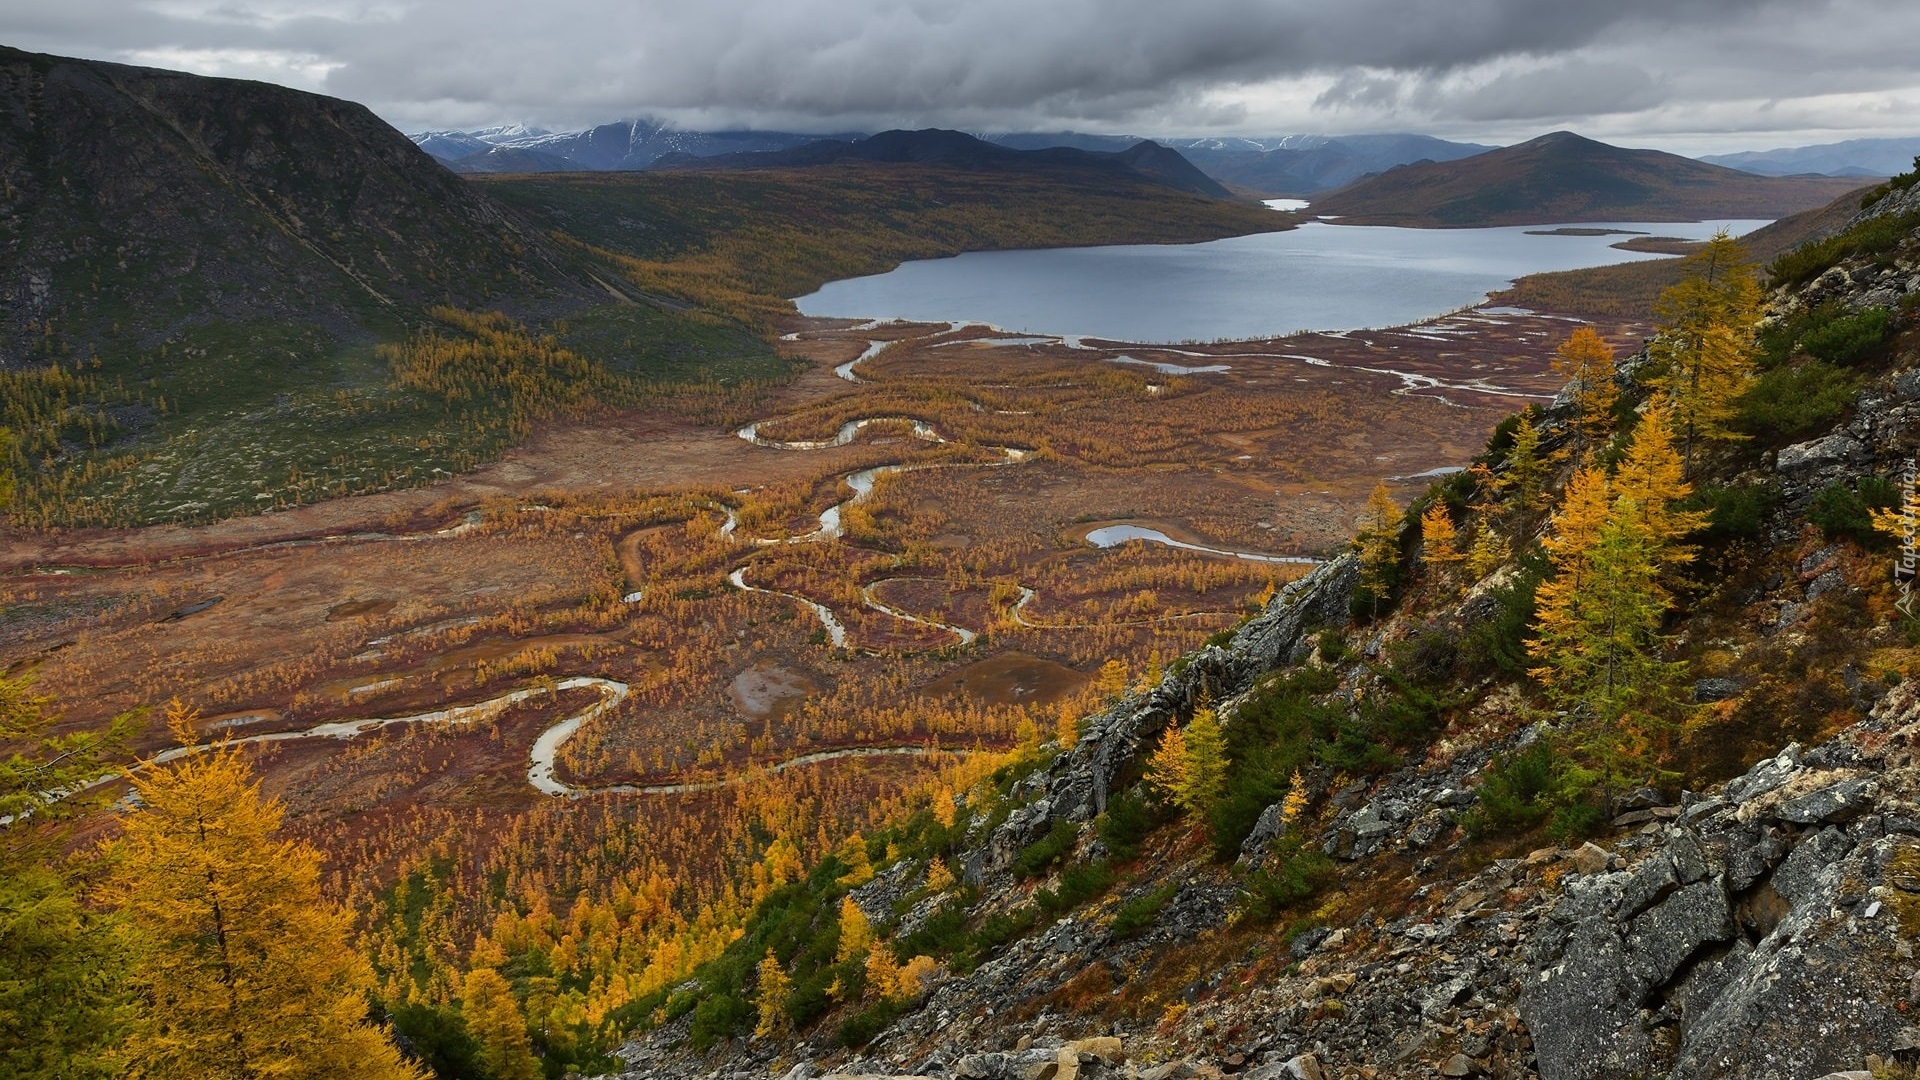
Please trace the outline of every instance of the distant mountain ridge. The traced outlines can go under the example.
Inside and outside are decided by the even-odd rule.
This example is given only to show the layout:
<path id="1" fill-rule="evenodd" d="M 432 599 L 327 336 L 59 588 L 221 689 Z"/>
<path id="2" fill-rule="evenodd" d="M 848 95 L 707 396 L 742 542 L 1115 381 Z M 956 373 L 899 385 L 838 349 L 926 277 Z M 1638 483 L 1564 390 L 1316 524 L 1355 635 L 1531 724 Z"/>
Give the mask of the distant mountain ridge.
<path id="1" fill-rule="evenodd" d="M 1399 167 L 1314 200 L 1314 213 L 1350 218 L 1352 223 L 1444 227 L 1538 224 L 1577 221 L 1665 221 L 1722 218 L 1775 218 L 1822 206 L 1859 184 L 1855 179 L 1818 177 L 1763 177 L 1658 151 L 1623 149 L 1561 130 L 1515 146 L 1449 162 L 1422 162 Z"/>
<path id="2" fill-rule="evenodd" d="M 893 130 L 850 142 L 822 139 L 789 149 L 698 157 L 686 153 L 658 160 L 656 169 L 717 169 L 810 167 L 850 162 L 923 164 L 977 171 L 1046 168 L 1074 168 L 1128 172 L 1175 190 L 1219 198 L 1234 198 L 1233 194 L 1172 149 L 1145 139 L 1120 152 L 1061 147 L 1027 150 L 1007 148 L 959 131 L 932 128 L 915 131 Z"/>
<path id="3" fill-rule="evenodd" d="M 1304 196 L 1342 186 L 1365 175 L 1423 159 L 1446 161 L 1484 152 L 1494 147 L 1409 134 L 1328 136 L 1304 134 L 1264 137 L 1189 137 L 1147 140 L 1140 136 L 1060 132 L 977 133 L 980 140 L 1011 150 L 1073 149 L 1111 153 L 1124 151 L 1143 141 L 1153 141 L 1180 154 L 1214 180 L 1251 192 L 1274 196 Z M 816 135 L 751 130 L 706 132 L 679 129 L 659 120 L 631 119 L 566 133 L 514 125 L 464 131 L 424 131 L 409 136 L 418 146 L 459 173 L 491 173 L 645 170 L 666 159 L 671 163 L 726 154 L 786 150 L 819 141 L 853 142 L 866 137 L 863 132 Z"/>
<path id="4" fill-rule="evenodd" d="M 553 132 L 516 125 L 471 131 L 429 131 L 409 135 L 416 144 L 457 172 L 477 173 L 645 170 L 670 155 L 712 156 L 722 154 L 786 149 L 824 138 L 851 140 L 860 135 L 823 135 L 757 131 L 706 132 L 681 130 L 658 121 L 633 118 L 576 131 Z"/>
<path id="5" fill-rule="evenodd" d="M 1857 139 L 1825 144 L 1705 156 L 1699 160 L 1762 175 L 1818 174 L 1857 177 L 1884 177 L 1908 171 L 1920 152 L 1920 137 Z"/>

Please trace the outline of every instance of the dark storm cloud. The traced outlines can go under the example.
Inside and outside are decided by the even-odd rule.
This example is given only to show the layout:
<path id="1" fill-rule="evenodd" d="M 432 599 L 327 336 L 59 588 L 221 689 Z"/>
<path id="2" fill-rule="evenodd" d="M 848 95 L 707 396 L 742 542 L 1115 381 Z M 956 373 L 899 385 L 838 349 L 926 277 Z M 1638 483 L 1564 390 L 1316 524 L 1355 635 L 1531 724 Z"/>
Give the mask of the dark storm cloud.
<path id="1" fill-rule="evenodd" d="M 1908 45 L 1920 28 L 1919 4 L 1896 0 L 904 0 L 221 0 L 0 0 L 0 40 L 26 47 L 276 79 L 365 101 L 404 127 L 523 119 L 567 124 L 656 112 L 712 123 L 770 123 L 824 129 L 932 123 L 1005 128 L 1103 124 L 1140 130 L 1416 126 L 1435 128 L 1655 112 L 1692 103 L 1753 99 L 1749 110 L 1798 95 L 1908 88 L 1918 82 Z M 1759 57 L 1785 52 L 1820 59 L 1824 78 L 1794 75 L 1804 64 Z"/>

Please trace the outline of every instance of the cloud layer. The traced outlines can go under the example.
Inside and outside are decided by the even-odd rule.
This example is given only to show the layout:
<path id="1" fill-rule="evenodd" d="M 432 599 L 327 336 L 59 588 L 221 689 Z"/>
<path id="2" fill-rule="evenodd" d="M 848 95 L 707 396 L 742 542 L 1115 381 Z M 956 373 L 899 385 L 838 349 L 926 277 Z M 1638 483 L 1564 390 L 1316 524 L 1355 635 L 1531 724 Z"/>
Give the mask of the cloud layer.
<path id="1" fill-rule="evenodd" d="M 1909 0 L 1449 0 L 696 0 L 62 0 L 0 0 L 0 41 L 27 48 L 272 80 L 361 100 L 404 129 L 521 121 L 563 126 L 652 113 L 694 124 L 833 130 L 936 124 L 993 130 L 1074 128 L 1159 133 L 1421 130 L 1499 140 L 1561 126 L 1648 142 L 1751 143 L 1760 135 L 1912 133 L 1920 73 L 1909 44 L 1920 39 L 1920 7 Z"/>

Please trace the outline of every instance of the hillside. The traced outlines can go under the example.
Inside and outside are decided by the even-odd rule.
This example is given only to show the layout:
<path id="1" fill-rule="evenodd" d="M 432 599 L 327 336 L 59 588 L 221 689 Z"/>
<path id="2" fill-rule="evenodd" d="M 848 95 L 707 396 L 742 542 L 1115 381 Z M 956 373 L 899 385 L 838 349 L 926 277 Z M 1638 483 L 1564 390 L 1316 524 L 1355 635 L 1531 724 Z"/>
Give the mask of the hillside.
<path id="1" fill-rule="evenodd" d="M 197 325 L 267 319 L 305 323 L 352 336 L 429 303 L 533 307 L 578 304 L 593 288 L 546 243 L 484 196 L 449 175 L 360 105 L 257 83 L 207 78 L 0 49 L 0 229 L 0 287 L 9 299 L 0 326 L 0 365 L 17 366 L 51 334 L 76 351 L 133 349 Z"/>
<path id="2" fill-rule="evenodd" d="M 1721 218 L 1776 218 L 1821 206 L 1859 184 L 1848 178 L 1761 177 L 1657 151 L 1620 149 L 1566 132 L 1551 133 L 1525 143 L 1450 162 L 1424 162 L 1400 167 L 1314 200 L 1314 213 L 1340 217 L 1344 223 L 1448 228 L 1595 221 L 1670 221 Z"/>
<path id="3" fill-rule="evenodd" d="M 567 247 L 437 163 L 360 105 L 274 86 L 2 50 L 0 56 L 0 356 L 18 495 L 11 510 L 18 524 L 97 525 L 220 517 L 426 481 L 485 462 L 523 434 L 532 417 L 635 396 L 652 380 L 702 379 L 718 373 L 769 379 L 786 373 L 763 340 L 635 304 L 605 283 L 615 272 Z M 476 397 L 471 387 L 406 385 L 380 350 L 428 326 L 462 337 L 459 312 L 501 311 L 515 327 L 572 317 L 580 333 L 572 374 L 496 383 Z M 601 362 L 595 337 L 634 342 Z"/>
<path id="4" fill-rule="evenodd" d="M 1622 317 L 1651 322 L 1657 295 L 1680 280 L 1682 265 L 1677 259 L 1630 262 L 1575 270 L 1528 275 L 1517 280 L 1512 287 L 1492 295 L 1493 303 L 1602 319 Z M 1789 215 L 1740 237 L 1750 256 L 1762 265 L 1792 249 L 1839 233 L 1859 211 L 1861 196 L 1868 188 L 1845 193 L 1825 206 Z"/>
<path id="5" fill-rule="evenodd" d="M 847 844 L 759 904 L 740 938 L 692 984 L 656 994 L 652 1022 L 622 1051 L 628 1080 L 694 1076 L 959 1077 L 1476 1077 L 1561 1080 L 1902 1076 L 1915 1048 L 1908 1010 L 1920 858 L 1920 625 L 1906 612 L 1893 537 L 1870 516 L 1900 503 L 1920 441 L 1919 187 L 1910 173 L 1834 235 L 1776 259 L 1751 389 L 1736 400 L 1735 439 L 1702 450 L 1659 494 L 1625 495 L 1646 461 L 1680 460 L 1664 428 L 1639 412 L 1661 370 L 1646 349 L 1612 366 L 1619 408 L 1583 414 L 1573 385 L 1549 408 L 1503 423 L 1475 465 L 1367 526 L 1358 547 L 1284 589 L 1262 612 L 1010 757 L 970 790 L 936 789 L 889 825 Z M 1615 670 L 1580 669 L 1587 652 L 1541 653 L 1549 612 L 1602 622 L 1605 578 L 1570 590 L 1576 558 L 1587 483 L 1624 493 L 1605 513 L 1617 537 L 1659 519 L 1687 543 L 1655 589 L 1666 618 L 1634 615 L 1658 665 L 1639 669 L 1652 695 L 1624 708 L 1581 694 L 1616 693 Z M 1567 458 L 1596 416 L 1613 429 L 1577 483 Z M 1654 501 L 1701 515 L 1686 525 L 1647 511 Z"/>
<path id="6" fill-rule="evenodd" d="M 855 141 L 820 140 L 790 149 L 699 157 L 677 156 L 656 161 L 656 170 L 802 168 L 853 162 L 932 165 L 977 172 L 1048 173 L 1071 182 L 1127 174 L 1178 191 L 1226 199 L 1233 195 L 1174 151 L 1145 139 L 1123 151 L 1111 152 L 1064 147 L 1024 150 L 1005 148 L 958 131 L 926 129 L 918 131 L 889 131 Z"/>

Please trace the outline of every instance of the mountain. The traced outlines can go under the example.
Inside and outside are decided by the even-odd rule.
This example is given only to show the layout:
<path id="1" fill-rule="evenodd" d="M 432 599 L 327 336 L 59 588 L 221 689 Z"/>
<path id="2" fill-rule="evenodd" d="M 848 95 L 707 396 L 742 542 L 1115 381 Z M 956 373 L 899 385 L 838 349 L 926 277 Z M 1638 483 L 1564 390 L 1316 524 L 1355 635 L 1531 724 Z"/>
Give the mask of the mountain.
<path id="1" fill-rule="evenodd" d="M 1920 156 L 1920 137 L 1861 139 L 1808 146 L 1704 156 L 1699 160 L 1757 174 L 1774 176 L 1806 174 L 1859 177 L 1884 177 L 1911 170 L 1915 158 Z"/>
<path id="2" fill-rule="evenodd" d="M 1348 219 L 1348 223 L 1443 227 L 1537 224 L 1576 221 L 1649 221 L 1724 218 L 1774 218 L 1824 205 L 1858 184 L 1846 178 L 1762 177 L 1658 151 L 1622 149 L 1563 131 L 1545 135 L 1525 143 L 1450 162 L 1419 162 L 1365 179 L 1315 201 L 1314 212 Z"/>
<path id="3" fill-rule="evenodd" d="M 553 132 L 518 125 L 465 132 L 429 131 L 407 136 L 423 149 L 459 173 L 489 173 L 549 171 L 611 171 L 644 170 L 668 155 L 711 156 L 721 154 L 785 149 L 823 138 L 817 135 L 754 131 L 703 132 L 679 130 L 657 120 L 637 119 L 605 124 L 579 131 Z M 856 135 L 827 137 L 851 139 Z"/>
<path id="4" fill-rule="evenodd" d="M 360 105 L 270 85 L 54 57 L 0 48 L 0 296 L 0 363 L 15 367 L 52 332 L 77 351 L 116 351 L 159 341 L 188 326 L 257 321 L 305 324 L 351 338 L 433 303 L 522 308 L 571 303 L 592 293 L 589 284 L 519 218 L 457 178 Z"/>
<path id="5" fill-rule="evenodd" d="M 527 408 L 551 411 L 635 372 L 652 379 L 705 379 L 717 365 L 760 379 L 786 371 L 763 340 L 626 299 L 610 283 L 618 273 L 445 168 L 361 105 L 281 87 L 0 49 L 0 361 L 15 452 L 0 462 L 13 478 L 15 524 L 102 525 L 208 519 L 429 481 L 489 461 L 526 429 Z M 401 380 L 392 351 L 430 324 L 437 335 L 473 338 L 483 322 L 506 352 L 565 317 L 577 361 L 567 375 L 507 384 L 485 370 Z"/>
<path id="6" fill-rule="evenodd" d="M 1422 160 L 1445 162 L 1478 155 L 1494 148 L 1485 145 L 1451 142 L 1421 135 L 1361 135 L 1357 136 L 1304 136 L 1281 140 L 1282 145 L 1263 148 L 1236 145 L 1240 140 L 1212 140 L 1176 141 L 1170 142 L 1211 177 L 1233 186 L 1273 196 L 1310 196 L 1346 185 L 1367 175 Z"/>
<path id="7" fill-rule="evenodd" d="M 1219 198 L 1233 198 L 1231 193 L 1173 150 L 1145 139 L 1122 151 L 1110 152 L 1061 147 L 1027 150 L 1007 148 L 955 130 L 925 129 L 917 131 L 889 131 L 849 142 L 827 139 L 784 150 L 729 154 L 706 157 L 678 156 L 657 162 L 655 167 L 685 170 L 810 167 L 854 162 L 933 165 L 970 171 L 1017 171 L 1073 169 L 1131 173 L 1175 190 Z"/>
<path id="8" fill-rule="evenodd" d="M 751 130 L 711 132 L 683 130 L 653 119 L 623 120 L 579 131 L 554 132 L 517 125 L 467 131 L 427 131 L 409 135 L 417 145 L 459 173 L 644 170 L 661 162 L 682 166 L 691 158 L 793 149 L 822 139 L 850 143 L 865 136 L 851 133 L 816 135 Z M 1208 176 L 1223 183 L 1265 195 L 1301 196 L 1336 188 L 1368 174 L 1419 160 L 1450 161 L 1492 148 L 1409 134 L 1386 135 L 1171 138 L 1157 140 L 1160 145 L 1179 152 Z M 1119 153 L 1145 141 L 1141 137 L 1066 131 L 980 134 L 981 141 L 1012 150 L 1074 149 L 1100 153 Z"/>

